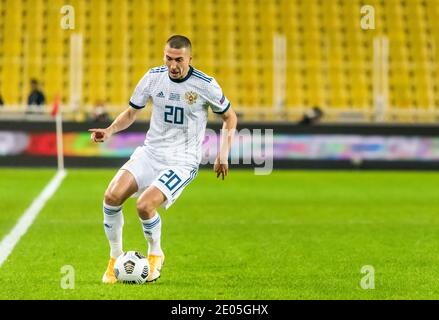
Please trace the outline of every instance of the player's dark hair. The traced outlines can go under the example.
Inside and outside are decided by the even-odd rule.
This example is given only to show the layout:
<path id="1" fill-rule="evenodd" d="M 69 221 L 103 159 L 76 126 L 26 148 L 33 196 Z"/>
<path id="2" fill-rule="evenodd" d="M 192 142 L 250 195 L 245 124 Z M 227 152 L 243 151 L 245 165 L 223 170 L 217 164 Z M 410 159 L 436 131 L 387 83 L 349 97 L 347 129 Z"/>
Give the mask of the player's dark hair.
<path id="1" fill-rule="evenodd" d="M 167 40 L 167 44 L 172 48 L 176 49 L 187 48 L 188 48 L 190 51 L 192 47 L 191 42 L 187 37 L 180 35 L 173 35 Z"/>

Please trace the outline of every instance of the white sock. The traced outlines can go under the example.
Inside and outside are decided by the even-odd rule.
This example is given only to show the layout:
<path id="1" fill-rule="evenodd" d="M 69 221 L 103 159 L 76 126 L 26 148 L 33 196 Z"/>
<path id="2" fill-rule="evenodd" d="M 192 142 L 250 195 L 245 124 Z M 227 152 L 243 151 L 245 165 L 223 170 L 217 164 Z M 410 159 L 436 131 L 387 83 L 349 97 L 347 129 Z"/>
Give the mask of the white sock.
<path id="1" fill-rule="evenodd" d="M 151 219 L 144 220 L 140 219 L 142 225 L 145 238 L 148 242 L 148 254 L 159 255 L 164 255 L 160 245 L 161 239 L 161 221 L 160 216 L 157 212 Z"/>
<path id="2" fill-rule="evenodd" d="M 104 227 L 107 238 L 110 244 L 110 257 L 116 258 L 123 253 L 122 248 L 122 232 L 124 221 L 122 210 L 122 206 L 113 206 L 109 205 L 104 202 L 103 204 L 104 220 Z"/>

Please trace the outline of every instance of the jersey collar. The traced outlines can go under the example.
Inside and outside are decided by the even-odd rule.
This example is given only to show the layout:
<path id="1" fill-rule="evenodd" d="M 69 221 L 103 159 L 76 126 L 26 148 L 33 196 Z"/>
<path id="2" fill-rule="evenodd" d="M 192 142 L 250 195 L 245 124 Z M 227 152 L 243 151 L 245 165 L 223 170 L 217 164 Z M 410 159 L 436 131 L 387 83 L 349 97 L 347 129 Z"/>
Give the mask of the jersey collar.
<path id="1" fill-rule="evenodd" d="M 170 80 L 174 82 L 179 83 L 186 81 L 192 74 L 193 70 L 193 67 L 191 66 L 189 66 L 189 70 L 187 74 L 184 78 L 180 79 L 174 79 L 170 77 L 169 78 Z"/>

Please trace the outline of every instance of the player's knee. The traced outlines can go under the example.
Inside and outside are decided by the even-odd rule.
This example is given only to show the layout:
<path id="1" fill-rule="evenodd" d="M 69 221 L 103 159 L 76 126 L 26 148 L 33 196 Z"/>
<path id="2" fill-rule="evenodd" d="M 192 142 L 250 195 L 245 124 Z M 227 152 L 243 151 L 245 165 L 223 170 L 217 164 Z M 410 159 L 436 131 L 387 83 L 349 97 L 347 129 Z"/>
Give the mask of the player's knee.
<path id="1" fill-rule="evenodd" d="M 138 201 L 137 201 L 136 205 L 139 216 L 143 219 L 147 219 L 152 217 L 155 215 L 156 209 L 156 208 L 152 201 L 148 201 L 147 199 L 143 199 Z"/>
<path id="2" fill-rule="evenodd" d="M 104 199 L 105 203 L 109 205 L 118 206 L 122 204 L 123 202 L 123 201 L 122 197 L 115 193 L 108 190 L 105 192 Z"/>

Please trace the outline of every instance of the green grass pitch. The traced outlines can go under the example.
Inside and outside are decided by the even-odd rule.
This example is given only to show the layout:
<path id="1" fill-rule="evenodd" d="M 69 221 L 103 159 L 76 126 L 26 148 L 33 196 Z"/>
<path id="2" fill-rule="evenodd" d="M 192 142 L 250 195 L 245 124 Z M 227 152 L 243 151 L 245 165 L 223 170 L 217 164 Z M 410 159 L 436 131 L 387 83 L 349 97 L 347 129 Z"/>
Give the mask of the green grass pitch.
<path id="1" fill-rule="evenodd" d="M 167 211 L 160 210 L 163 222 L 162 241 L 167 260 L 160 279 L 155 283 L 144 285 L 105 285 L 100 282 L 106 267 L 109 251 L 102 224 L 102 198 L 104 190 L 116 170 L 70 170 L 62 185 L 46 205 L 0 269 L 0 299 L 439 299 L 439 212 L 438 173 L 401 172 L 279 171 L 267 176 L 255 176 L 252 171 L 232 170 L 224 182 L 217 179 L 212 171 L 201 171 L 195 181 L 189 185 L 176 203 Z M 52 170 L 12 170 L 0 169 L 0 238 L 6 235 L 26 208 L 56 172 Z M 146 251 L 146 245 L 135 209 L 135 199 L 129 199 L 125 205 L 124 250 Z M 362 277 L 361 267 L 369 264 L 375 268 L 375 289 L 363 290 L 360 285 Z M 75 289 L 61 289 L 61 267 L 71 265 L 75 271 Z"/>

